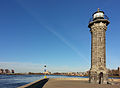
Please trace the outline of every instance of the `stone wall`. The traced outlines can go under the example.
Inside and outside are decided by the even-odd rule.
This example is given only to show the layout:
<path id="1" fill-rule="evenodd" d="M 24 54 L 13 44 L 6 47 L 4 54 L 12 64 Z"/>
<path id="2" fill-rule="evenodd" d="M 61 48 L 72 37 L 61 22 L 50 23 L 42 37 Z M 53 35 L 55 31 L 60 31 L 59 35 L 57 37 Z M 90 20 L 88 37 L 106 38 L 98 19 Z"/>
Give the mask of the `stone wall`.
<path id="1" fill-rule="evenodd" d="M 100 22 L 99 23 L 95 23 L 92 25 L 91 25 L 90 29 L 91 27 L 90 33 L 91 31 L 91 63 L 90 76 L 89 80 L 91 83 L 95 83 L 106 84 L 108 79 L 108 73 L 106 67 L 106 55 L 105 40 L 106 40 L 105 37 L 105 33 L 107 29 L 106 23 Z"/>

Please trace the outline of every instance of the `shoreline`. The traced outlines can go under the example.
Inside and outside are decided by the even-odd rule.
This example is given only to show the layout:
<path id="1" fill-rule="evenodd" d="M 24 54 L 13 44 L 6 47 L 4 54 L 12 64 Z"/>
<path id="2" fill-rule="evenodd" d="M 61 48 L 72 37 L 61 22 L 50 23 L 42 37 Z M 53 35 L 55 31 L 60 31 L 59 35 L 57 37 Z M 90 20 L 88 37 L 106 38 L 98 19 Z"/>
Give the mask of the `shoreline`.
<path id="1" fill-rule="evenodd" d="M 22 73 L 9 73 L 7 74 L 0 74 L 1 75 L 39 75 L 44 76 L 44 74 L 41 74 L 37 73 L 39 74 L 34 74 Z M 46 76 L 66 76 L 79 77 L 84 77 L 88 78 L 90 76 L 83 76 L 71 75 L 57 75 L 51 74 Z M 120 76 L 109 76 L 109 79 L 115 78 L 120 79 Z"/>

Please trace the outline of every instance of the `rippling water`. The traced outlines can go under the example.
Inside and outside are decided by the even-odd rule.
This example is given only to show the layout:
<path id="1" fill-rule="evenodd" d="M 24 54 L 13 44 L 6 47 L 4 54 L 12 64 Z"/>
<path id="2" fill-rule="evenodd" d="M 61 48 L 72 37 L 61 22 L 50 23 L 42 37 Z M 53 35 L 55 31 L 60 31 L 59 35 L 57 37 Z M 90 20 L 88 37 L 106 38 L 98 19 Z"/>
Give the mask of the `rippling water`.
<path id="1" fill-rule="evenodd" d="M 15 88 L 26 84 L 43 78 L 45 77 L 42 75 L 0 75 L 0 88 Z M 62 76 L 50 75 L 46 77 L 51 78 L 66 78 L 70 77 L 69 78 L 71 77 L 74 78 L 72 77 L 76 78 L 74 77 L 81 78 L 89 78 L 87 77 L 73 76 Z"/>
<path id="2" fill-rule="evenodd" d="M 0 88 L 15 88 L 26 84 L 43 78 L 45 77 L 42 75 L 0 75 Z M 77 76 L 60 76 L 50 75 L 46 77 L 51 78 L 62 78 L 65 77 L 63 78 L 74 77 L 79 77 Z"/>

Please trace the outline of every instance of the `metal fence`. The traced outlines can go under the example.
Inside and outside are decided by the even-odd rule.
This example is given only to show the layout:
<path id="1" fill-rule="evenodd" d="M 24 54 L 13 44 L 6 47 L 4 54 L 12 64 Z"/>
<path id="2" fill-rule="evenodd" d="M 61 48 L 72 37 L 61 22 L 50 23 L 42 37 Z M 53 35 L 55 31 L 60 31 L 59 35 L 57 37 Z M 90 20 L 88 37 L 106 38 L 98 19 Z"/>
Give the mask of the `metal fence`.
<path id="1" fill-rule="evenodd" d="M 104 18 L 102 19 L 106 19 L 108 20 L 110 19 L 106 16 L 108 15 L 104 15 Z M 89 23 L 93 21 L 94 21 L 93 17 L 89 19 Z M 98 17 L 98 19 L 99 19 L 99 18 Z"/>

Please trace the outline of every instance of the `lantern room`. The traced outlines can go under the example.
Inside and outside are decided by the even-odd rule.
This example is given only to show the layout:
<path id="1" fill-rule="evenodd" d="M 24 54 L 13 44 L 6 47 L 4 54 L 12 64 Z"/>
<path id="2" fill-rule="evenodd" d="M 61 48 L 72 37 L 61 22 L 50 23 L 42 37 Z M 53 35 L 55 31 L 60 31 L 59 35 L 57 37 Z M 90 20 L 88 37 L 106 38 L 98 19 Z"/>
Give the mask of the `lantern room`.
<path id="1" fill-rule="evenodd" d="M 104 19 L 104 12 L 99 10 L 99 9 L 98 7 L 98 11 L 93 14 L 93 21 L 97 19 Z"/>
<path id="2" fill-rule="evenodd" d="M 98 23 L 101 22 L 106 23 L 107 26 L 110 22 L 109 23 L 109 19 L 102 10 L 101 12 L 99 8 L 98 9 L 92 16 L 92 18 L 90 18 L 88 27 L 90 28 L 92 24 L 93 26 L 94 23 Z"/>

